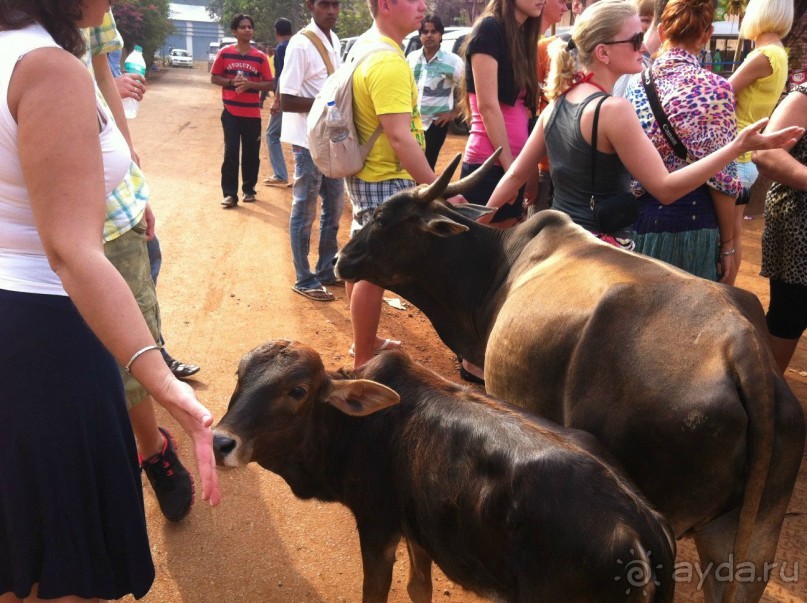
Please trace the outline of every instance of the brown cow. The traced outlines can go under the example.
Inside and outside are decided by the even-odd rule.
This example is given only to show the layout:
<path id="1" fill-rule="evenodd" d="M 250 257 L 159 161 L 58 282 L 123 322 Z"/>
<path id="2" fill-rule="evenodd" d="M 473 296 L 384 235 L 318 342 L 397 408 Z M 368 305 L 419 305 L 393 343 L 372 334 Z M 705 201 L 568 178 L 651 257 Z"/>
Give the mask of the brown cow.
<path id="1" fill-rule="evenodd" d="M 441 200 L 473 184 L 473 176 L 449 185 L 458 157 L 437 182 L 393 195 L 377 209 L 373 218 L 340 252 L 336 267 L 341 279 L 370 281 L 410 300 L 429 317 L 443 341 L 456 353 L 485 368 L 487 389 L 492 394 L 556 422 L 593 433 L 616 458 L 653 505 L 669 520 L 677 536 L 693 535 L 703 564 L 753 562 L 755 580 L 740 583 L 738 601 L 758 601 L 768 580 L 763 563 L 772 561 L 804 449 L 805 427 L 802 409 L 777 369 L 767 345 L 763 314 L 758 299 L 748 292 L 696 278 L 666 264 L 601 243 L 559 211 L 545 211 L 517 227 L 501 232 L 473 221 L 487 210 L 473 206 L 450 206 Z M 705 583 L 706 601 L 731 600 L 739 581 L 719 582 L 711 572 Z"/>
<path id="2" fill-rule="evenodd" d="M 411 561 L 408 592 L 416 603 L 432 601 L 431 564 L 434 560 L 450 579 L 480 594 L 514 602 L 672 602 L 673 595 L 674 539 L 660 515 L 652 511 L 628 483 L 587 449 L 595 444 L 591 435 L 560 427 L 488 397 L 465 389 L 414 363 L 401 351 L 383 353 L 356 373 L 326 373 L 319 354 L 301 343 L 279 340 L 266 343 L 244 356 L 238 367 L 238 381 L 227 412 L 215 430 L 214 447 L 219 465 L 238 466 L 254 461 L 284 478 L 298 497 L 342 502 L 356 517 L 364 569 L 363 601 L 387 601 L 397 545 L 402 535 L 407 539 Z"/>

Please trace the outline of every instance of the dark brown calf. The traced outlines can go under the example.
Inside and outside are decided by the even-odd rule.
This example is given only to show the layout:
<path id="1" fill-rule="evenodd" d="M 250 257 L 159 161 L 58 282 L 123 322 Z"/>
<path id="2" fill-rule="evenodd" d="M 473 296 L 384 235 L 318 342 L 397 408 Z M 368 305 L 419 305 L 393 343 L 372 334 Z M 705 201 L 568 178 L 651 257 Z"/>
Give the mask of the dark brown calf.
<path id="1" fill-rule="evenodd" d="M 248 353 L 239 364 L 237 385 L 225 416 L 215 430 L 214 448 L 219 465 L 238 466 L 254 461 L 284 478 L 298 497 L 342 502 L 356 517 L 364 569 L 363 601 L 387 601 L 397 545 L 402 535 L 407 539 L 411 562 L 408 592 L 415 602 L 431 601 L 431 560 L 452 580 L 477 593 L 505 601 L 588 602 L 673 601 L 674 542 L 663 521 L 622 477 L 575 441 L 592 441 L 591 436 L 551 424 L 485 395 L 473 393 L 416 364 L 400 351 L 381 354 L 357 373 L 326 373 L 318 353 L 301 343 L 273 340 Z"/>

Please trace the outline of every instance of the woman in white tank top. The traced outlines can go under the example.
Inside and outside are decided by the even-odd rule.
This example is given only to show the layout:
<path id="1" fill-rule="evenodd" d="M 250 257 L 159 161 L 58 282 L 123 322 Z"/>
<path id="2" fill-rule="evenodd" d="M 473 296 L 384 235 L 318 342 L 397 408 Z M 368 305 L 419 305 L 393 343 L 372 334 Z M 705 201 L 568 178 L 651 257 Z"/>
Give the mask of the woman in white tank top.
<path id="1" fill-rule="evenodd" d="M 97 104 L 92 78 L 79 60 L 84 44 L 78 28 L 100 24 L 110 0 L 7 0 L 0 4 L 0 335 L 0 527 L 0 602 L 27 598 L 116 599 L 130 593 L 139 598 L 147 592 L 155 575 L 146 534 L 138 460 L 117 366 L 125 366 L 176 419 L 195 441 L 204 497 L 216 505 L 220 499 L 212 450 L 211 415 L 196 399 L 192 389 L 174 378 L 156 347 L 130 290 L 103 253 L 102 234 L 106 193 L 114 189 L 125 176 L 130 162 L 128 146 L 112 120 Z"/>

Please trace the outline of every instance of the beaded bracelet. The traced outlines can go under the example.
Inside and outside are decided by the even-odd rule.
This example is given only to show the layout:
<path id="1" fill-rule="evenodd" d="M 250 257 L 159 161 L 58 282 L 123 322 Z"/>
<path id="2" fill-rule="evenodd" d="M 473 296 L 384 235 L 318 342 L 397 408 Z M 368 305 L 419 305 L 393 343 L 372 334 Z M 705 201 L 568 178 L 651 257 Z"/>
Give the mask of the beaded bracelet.
<path id="1" fill-rule="evenodd" d="M 736 249 L 735 248 L 731 248 L 729 251 L 723 252 L 720 253 L 721 257 L 730 256 L 734 255 L 736 251 Z"/>
<path id="2" fill-rule="evenodd" d="M 145 347 L 135 352 L 131 357 L 127 364 L 123 368 L 127 374 L 132 374 L 130 369 L 132 365 L 136 360 L 139 357 L 146 352 L 151 350 L 160 349 L 159 345 L 154 344 Z"/>

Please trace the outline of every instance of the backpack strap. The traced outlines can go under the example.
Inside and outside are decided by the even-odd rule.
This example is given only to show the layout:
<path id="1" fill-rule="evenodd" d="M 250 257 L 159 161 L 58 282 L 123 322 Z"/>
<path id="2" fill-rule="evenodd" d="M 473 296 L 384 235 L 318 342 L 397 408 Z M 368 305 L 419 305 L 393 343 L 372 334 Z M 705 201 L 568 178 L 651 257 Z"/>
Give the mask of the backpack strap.
<path id="1" fill-rule="evenodd" d="M 384 42 L 380 42 L 364 49 L 364 52 L 354 54 L 351 52 L 345 61 L 352 73 L 358 68 L 359 64 L 375 52 L 384 51 L 396 52 L 399 50 Z M 369 151 L 373 146 L 383 131 L 381 124 L 379 124 L 365 144 L 361 146 Z"/>
<path id="2" fill-rule="evenodd" d="M 330 60 L 329 55 L 322 41 L 316 33 L 310 29 L 303 29 L 300 33 L 309 39 L 318 51 L 325 65 L 328 75 L 330 75 L 334 72 L 334 68 Z"/>

